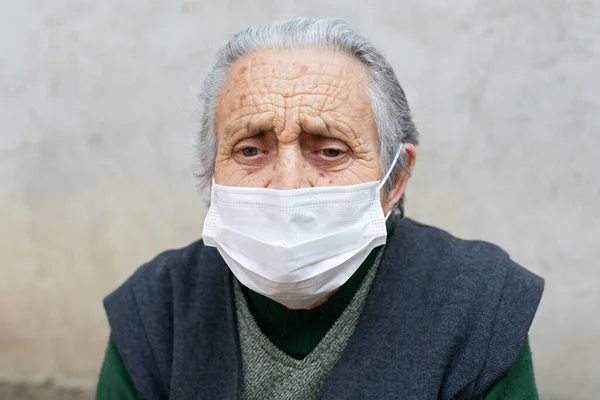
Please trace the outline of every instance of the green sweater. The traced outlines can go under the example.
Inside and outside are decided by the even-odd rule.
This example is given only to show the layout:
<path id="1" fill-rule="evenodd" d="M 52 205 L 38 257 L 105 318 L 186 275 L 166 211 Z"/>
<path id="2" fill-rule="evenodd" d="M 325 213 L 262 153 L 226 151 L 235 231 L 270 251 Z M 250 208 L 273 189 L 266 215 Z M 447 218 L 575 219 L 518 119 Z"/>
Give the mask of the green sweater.
<path id="1" fill-rule="evenodd" d="M 247 289 L 243 288 L 248 305 L 256 322 L 265 335 L 274 345 L 292 357 L 300 360 L 307 356 L 317 345 L 349 304 L 374 262 L 378 249 L 375 249 L 369 256 L 353 276 L 324 304 L 312 310 L 290 310 L 280 304 Z M 510 399 L 519 400 L 533 400 L 538 399 L 533 370 L 531 353 L 528 341 L 526 341 L 516 363 L 510 372 L 495 383 L 483 399 L 490 400 Z M 108 344 L 98 383 L 96 400 L 141 399 L 131 379 L 119 354 L 116 345 L 111 337 Z"/>
<path id="2" fill-rule="evenodd" d="M 370 267 L 363 269 L 368 271 L 349 302 L 344 297 L 352 292 L 345 287 L 328 300 L 330 313 L 339 307 L 342 312 L 329 327 L 329 318 L 316 318 L 324 312 L 320 307 L 301 313 L 308 317 L 313 314 L 314 318 L 306 318 L 307 326 L 297 325 L 292 327 L 293 333 L 288 325 L 277 320 L 269 331 L 282 331 L 293 335 L 291 339 L 279 341 L 280 346 L 276 345 L 259 325 L 243 292 L 241 283 L 234 282 L 234 293 L 242 373 L 240 394 L 242 400 L 307 400 L 314 399 L 343 353 L 357 325 L 384 252 L 382 247 L 378 252 L 372 252 L 377 257 Z M 275 309 L 266 316 L 278 315 L 285 319 L 291 316 L 284 311 L 290 312 L 284 306 L 284 310 Z M 293 347 L 297 351 L 294 358 L 280 348 Z M 311 350 L 314 338 L 318 343 Z M 298 331 L 307 333 L 299 336 Z"/>
<path id="3" fill-rule="evenodd" d="M 495 384 L 484 398 L 484 400 L 537 400 L 538 396 L 534 378 L 532 359 L 529 343 L 526 342 L 520 354 L 516 363 L 508 374 L 499 380 Z M 116 345 L 110 336 L 104 359 L 97 388 L 96 400 L 137 400 L 141 399 L 132 381 L 118 352 Z"/>

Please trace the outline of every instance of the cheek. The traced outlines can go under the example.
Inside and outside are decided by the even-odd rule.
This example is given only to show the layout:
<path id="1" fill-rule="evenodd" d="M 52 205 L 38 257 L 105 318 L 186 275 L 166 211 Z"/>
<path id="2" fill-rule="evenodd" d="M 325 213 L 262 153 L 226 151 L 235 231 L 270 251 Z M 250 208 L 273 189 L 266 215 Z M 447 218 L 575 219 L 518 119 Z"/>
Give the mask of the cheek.
<path id="1" fill-rule="evenodd" d="M 235 156 L 231 156 L 230 151 L 222 147 L 218 153 L 215 165 L 215 183 L 229 186 L 252 187 L 277 187 L 290 189 L 303 187 L 326 186 L 345 186 L 374 181 L 381 179 L 381 171 L 378 157 L 367 157 L 360 159 L 353 159 L 337 168 L 323 168 L 311 162 L 299 148 L 277 155 L 273 153 L 255 165 L 237 162 Z"/>
<path id="2" fill-rule="evenodd" d="M 268 187 L 276 177 L 278 172 L 277 164 L 274 159 L 268 159 L 256 166 L 237 163 L 234 157 L 227 157 L 215 163 L 215 182 L 227 186 L 252 187 Z"/>
<path id="3" fill-rule="evenodd" d="M 381 180 L 381 170 L 378 162 L 367 162 L 360 160 L 355 160 L 346 168 L 333 174 L 328 174 L 328 177 L 333 181 L 330 185 L 349 185 L 358 184 Z"/>
<path id="4" fill-rule="evenodd" d="M 215 183 L 228 186 L 249 187 L 267 187 L 271 178 L 269 174 L 265 171 L 255 172 L 248 171 L 240 167 L 230 166 L 232 167 L 216 168 L 215 171 Z"/>
<path id="5" fill-rule="evenodd" d="M 258 169 L 249 169 L 245 166 L 239 165 L 231 158 L 215 165 L 215 179 L 216 183 L 229 186 L 252 187 L 268 187 L 274 182 L 294 180 L 304 182 L 303 186 L 345 186 L 375 181 L 381 179 L 381 172 L 378 163 L 369 164 L 369 163 L 355 161 L 345 168 L 335 172 L 320 171 L 314 168 L 304 159 L 295 164 L 294 171 L 290 171 L 288 164 L 278 166 L 276 161 L 271 162 Z M 302 177 L 297 176 L 299 173 Z"/>

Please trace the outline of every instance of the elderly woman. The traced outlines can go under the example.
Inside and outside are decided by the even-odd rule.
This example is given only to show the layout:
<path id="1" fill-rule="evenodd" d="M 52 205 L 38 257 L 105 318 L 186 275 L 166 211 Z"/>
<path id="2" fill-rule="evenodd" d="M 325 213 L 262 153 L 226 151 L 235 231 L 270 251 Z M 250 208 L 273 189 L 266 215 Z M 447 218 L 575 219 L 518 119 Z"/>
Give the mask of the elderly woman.
<path id="1" fill-rule="evenodd" d="M 235 35 L 221 50 L 203 88 L 204 111 L 199 141 L 202 186 L 211 187 L 211 204 L 204 224 L 203 239 L 179 250 L 166 251 L 142 267 L 104 301 L 111 332 L 96 396 L 101 399 L 473 399 L 537 399 L 527 335 L 543 291 L 543 280 L 518 265 L 503 250 L 486 242 L 460 240 L 441 230 L 404 218 L 404 192 L 415 162 L 418 137 L 404 93 L 389 63 L 354 27 L 339 19 L 294 19 L 245 30 Z"/>

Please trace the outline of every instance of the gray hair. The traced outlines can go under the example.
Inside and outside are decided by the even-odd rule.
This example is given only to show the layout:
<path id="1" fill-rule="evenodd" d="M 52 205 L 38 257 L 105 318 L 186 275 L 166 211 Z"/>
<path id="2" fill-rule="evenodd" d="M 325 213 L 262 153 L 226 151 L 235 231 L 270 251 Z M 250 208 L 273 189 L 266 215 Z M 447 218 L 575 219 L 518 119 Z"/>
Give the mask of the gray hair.
<path id="1" fill-rule="evenodd" d="M 407 164 L 408 154 L 403 150 L 398 162 L 392 167 L 393 159 L 401 143 L 418 144 L 418 132 L 413 122 L 411 112 L 404 92 L 396 77 L 392 67 L 381 53 L 351 24 L 341 19 L 333 18 L 295 18 L 271 23 L 261 26 L 248 28 L 234 35 L 217 53 L 216 62 L 204 81 L 199 97 L 203 105 L 200 130 L 197 140 L 197 170 L 195 174 L 198 180 L 198 186 L 203 189 L 210 186 L 214 172 L 216 152 L 215 119 L 216 107 L 222 83 L 231 64 L 246 55 L 266 50 L 279 49 L 329 48 L 350 55 L 366 66 L 369 74 L 369 95 L 378 133 L 380 162 L 383 173 L 393 167 L 392 173 L 385 186 L 385 194 L 393 187 L 395 174 L 401 168 L 411 174 Z M 404 215 L 404 195 L 392 211 L 389 222 L 394 223 Z"/>

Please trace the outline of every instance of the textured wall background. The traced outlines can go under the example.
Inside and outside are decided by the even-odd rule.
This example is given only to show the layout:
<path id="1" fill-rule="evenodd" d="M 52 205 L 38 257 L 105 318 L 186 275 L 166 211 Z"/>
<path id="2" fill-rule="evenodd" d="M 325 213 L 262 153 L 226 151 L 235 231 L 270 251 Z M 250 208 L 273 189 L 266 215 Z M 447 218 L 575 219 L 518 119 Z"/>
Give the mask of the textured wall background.
<path id="1" fill-rule="evenodd" d="M 100 300 L 140 264 L 165 248 L 184 245 L 200 235 L 204 209 L 202 197 L 195 190 L 190 164 L 194 154 L 190 139 L 197 126 L 194 95 L 216 49 L 232 32 L 254 23 L 295 15 L 338 15 L 352 20 L 386 52 L 406 90 L 423 137 L 415 176 L 409 187 L 408 214 L 466 237 L 488 239 L 506 248 L 516 260 L 547 278 L 547 289 L 531 334 L 539 388 L 544 399 L 593 399 L 600 391 L 600 270 L 600 88 L 600 2 L 579 0 L 487 1 L 336 1 L 308 0 L 294 4 L 278 1 L 144 1 L 6 0 L 0 7 L 0 381 L 38 383 L 50 380 L 59 385 L 91 386 L 96 379 L 108 332 Z"/>

